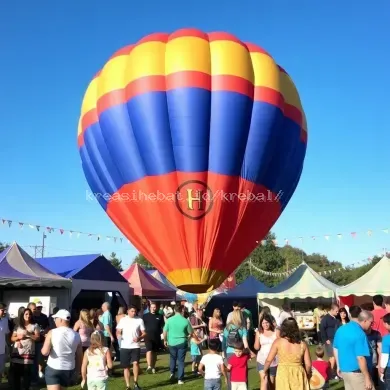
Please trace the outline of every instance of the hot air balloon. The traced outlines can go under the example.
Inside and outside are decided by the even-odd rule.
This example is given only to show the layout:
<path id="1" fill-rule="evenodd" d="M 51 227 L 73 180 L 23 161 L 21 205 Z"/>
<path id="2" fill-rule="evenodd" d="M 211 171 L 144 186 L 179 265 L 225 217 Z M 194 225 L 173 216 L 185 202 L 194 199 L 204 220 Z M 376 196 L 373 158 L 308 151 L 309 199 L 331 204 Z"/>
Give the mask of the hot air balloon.
<path id="1" fill-rule="evenodd" d="M 182 290 L 194 293 L 202 293 L 214 290 L 239 266 L 276 222 L 295 191 L 302 172 L 307 142 L 306 120 L 298 93 L 290 77 L 265 50 L 253 44 L 243 42 L 233 35 L 222 32 L 207 33 L 194 29 L 182 29 L 171 34 L 163 33 L 152 34 L 116 52 L 96 75 L 87 88 L 82 105 L 78 133 L 78 146 L 85 175 L 93 195 L 123 234 L 173 284 Z"/>

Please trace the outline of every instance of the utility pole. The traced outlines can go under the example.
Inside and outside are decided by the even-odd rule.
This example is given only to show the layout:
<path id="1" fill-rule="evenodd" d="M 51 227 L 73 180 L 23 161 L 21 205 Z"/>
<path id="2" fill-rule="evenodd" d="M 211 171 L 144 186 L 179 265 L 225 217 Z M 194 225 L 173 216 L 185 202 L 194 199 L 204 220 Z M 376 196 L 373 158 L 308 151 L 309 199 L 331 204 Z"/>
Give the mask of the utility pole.
<path id="1" fill-rule="evenodd" d="M 42 245 L 40 246 L 37 245 L 33 246 L 34 250 L 34 258 L 38 258 L 39 256 L 42 258 L 44 257 L 45 241 L 46 236 L 45 232 L 43 232 L 42 239 Z"/>

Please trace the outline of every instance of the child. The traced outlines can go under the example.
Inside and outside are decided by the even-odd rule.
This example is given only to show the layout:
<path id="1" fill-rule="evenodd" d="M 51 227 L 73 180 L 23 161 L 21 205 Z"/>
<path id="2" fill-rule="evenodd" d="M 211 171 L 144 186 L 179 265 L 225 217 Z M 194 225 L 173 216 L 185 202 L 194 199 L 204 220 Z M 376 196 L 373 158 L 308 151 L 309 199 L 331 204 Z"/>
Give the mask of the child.
<path id="1" fill-rule="evenodd" d="M 325 385 L 321 388 L 324 389 L 328 389 L 329 387 L 329 380 L 331 376 L 331 369 L 330 364 L 328 361 L 324 361 L 323 359 L 325 352 L 323 347 L 321 346 L 317 346 L 315 353 L 317 358 L 316 360 L 312 362 L 312 367 L 314 367 L 320 374 L 324 379 L 325 381 Z"/>
<path id="2" fill-rule="evenodd" d="M 209 353 L 203 356 L 199 364 L 199 372 L 205 377 L 204 388 L 206 390 L 221 390 L 221 379 L 220 381 L 221 373 L 224 377 L 227 384 L 227 379 L 224 365 L 222 356 L 218 352 L 219 347 L 220 343 L 218 339 L 210 339 L 208 345 L 209 343 Z"/>
<path id="3" fill-rule="evenodd" d="M 247 390 L 248 388 L 247 384 L 248 378 L 247 372 L 248 374 L 247 364 L 250 359 L 250 355 L 248 351 L 244 351 L 244 346 L 242 342 L 237 342 L 234 347 L 234 354 L 229 359 L 227 368 L 230 373 L 231 390 Z"/>
<path id="4" fill-rule="evenodd" d="M 200 349 L 199 346 L 205 339 L 200 339 L 194 334 L 190 341 L 190 347 L 192 363 L 192 371 L 195 375 L 198 371 L 198 366 L 201 360 L 202 354 Z"/>
<path id="5" fill-rule="evenodd" d="M 86 382 L 88 390 L 107 390 L 108 369 L 112 369 L 112 358 L 109 349 L 103 346 L 102 337 L 99 331 L 95 331 L 91 336 L 90 347 L 85 351 L 82 366 L 82 381 L 81 386 L 83 389 Z"/>

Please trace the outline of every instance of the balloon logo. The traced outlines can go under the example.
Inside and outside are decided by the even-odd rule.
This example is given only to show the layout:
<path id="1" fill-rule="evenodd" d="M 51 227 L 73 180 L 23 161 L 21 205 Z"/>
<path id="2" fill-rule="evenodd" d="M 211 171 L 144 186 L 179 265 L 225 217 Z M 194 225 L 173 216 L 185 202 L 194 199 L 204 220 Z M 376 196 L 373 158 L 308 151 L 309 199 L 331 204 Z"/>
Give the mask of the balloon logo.
<path id="1" fill-rule="evenodd" d="M 305 116 L 297 90 L 289 76 L 265 50 L 253 44 L 245 43 L 229 33 L 206 33 L 193 29 L 183 29 L 170 34 L 159 33 L 146 36 L 135 44 L 123 48 L 113 55 L 88 85 L 82 105 L 78 133 L 78 146 L 86 179 L 97 200 L 114 223 L 142 254 L 179 289 L 193 293 L 206 293 L 218 288 L 265 236 L 286 207 L 300 180 L 306 152 L 307 128 Z"/>

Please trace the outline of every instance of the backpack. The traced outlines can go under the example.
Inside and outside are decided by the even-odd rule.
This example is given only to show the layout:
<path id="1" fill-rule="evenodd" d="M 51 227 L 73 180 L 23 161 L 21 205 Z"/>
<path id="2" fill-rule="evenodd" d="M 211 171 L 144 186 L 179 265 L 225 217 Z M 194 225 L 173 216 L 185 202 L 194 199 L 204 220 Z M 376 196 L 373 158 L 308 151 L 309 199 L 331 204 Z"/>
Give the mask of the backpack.
<path id="1" fill-rule="evenodd" d="M 230 328 L 229 331 L 227 339 L 227 346 L 233 348 L 234 348 L 236 344 L 242 342 L 242 338 L 239 332 L 239 328 Z"/>

